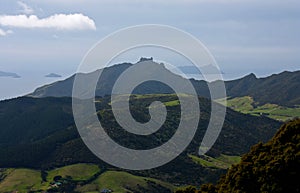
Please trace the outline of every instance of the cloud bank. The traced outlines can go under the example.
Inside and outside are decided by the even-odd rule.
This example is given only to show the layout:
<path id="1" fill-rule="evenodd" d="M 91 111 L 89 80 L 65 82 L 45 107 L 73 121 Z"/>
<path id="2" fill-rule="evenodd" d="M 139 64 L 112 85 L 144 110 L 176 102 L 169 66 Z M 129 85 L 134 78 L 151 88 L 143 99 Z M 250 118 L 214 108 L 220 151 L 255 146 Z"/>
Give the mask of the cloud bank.
<path id="1" fill-rule="evenodd" d="M 24 28 L 50 28 L 60 30 L 96 30 L 96 26 L 94 21 L 87 16 L 84 15 L 80 13 L 76 13 L 78 14 L 56 14 L 49 17 L 40 19 L 35 15 L 25 16 L 27 15 L 0 15 L 0 25 L 9 27 Z"/>

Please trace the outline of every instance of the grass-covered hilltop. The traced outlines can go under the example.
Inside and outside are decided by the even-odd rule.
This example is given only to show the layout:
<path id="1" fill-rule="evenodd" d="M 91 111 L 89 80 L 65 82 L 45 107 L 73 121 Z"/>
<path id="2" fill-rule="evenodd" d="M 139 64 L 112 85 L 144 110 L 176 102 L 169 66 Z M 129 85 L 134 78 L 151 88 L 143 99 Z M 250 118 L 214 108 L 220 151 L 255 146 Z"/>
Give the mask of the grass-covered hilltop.
<path id="1" fill-rule="evenodd" d="M 202 185 L 200 190 L 198 190 L 194 187 L 188 187 L 184 189 L 175 191 L 178 193 L 226 193 L 230 192 L 251 193 L 265 192 L 276 193 L 287 193 L 300 192 L 299 173 L 300 175 L 300 118 L 289 122 L 283 125 L 271 140 L 264 144 L 262 143 L 258 143 L 251 148 L 250 152 L 242 156 L 241 161 L 237 164 L 232 166 L 216 185 L 210 184 L 206 184 Z"/>

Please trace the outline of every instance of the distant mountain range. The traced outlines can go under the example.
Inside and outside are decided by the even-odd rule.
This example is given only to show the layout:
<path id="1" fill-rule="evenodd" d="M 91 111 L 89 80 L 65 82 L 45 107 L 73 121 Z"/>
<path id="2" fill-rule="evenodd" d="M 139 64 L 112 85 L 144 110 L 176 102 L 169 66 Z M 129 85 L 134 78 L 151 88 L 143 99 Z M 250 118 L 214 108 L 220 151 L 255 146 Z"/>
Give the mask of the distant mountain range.
<path id="1" fill-rule="evenodd" d="M 238 97 L 249 96 L 253 98 L 255 103 L 259 105 L 263 105 L 267 103 L 275 104 L 283 106 L 293 107 L 300 104 L 300 71 L 291 72 L 286 71 L 263 78 L 257 78 L 254 74 L 250 74 L 242 78 L 225 82 L 227 96 L 231 98 Z M 132 65 L 136 65 L 139 64 L 124 63 L 98 70 L 103 71 L 101 78 L 98 82 L 95 95 L 100 96 L 110 95 L 113 86 L 119 75 Z M 72 91 L 75 74 L 67 79 L 37 88 L 34 92 L 28 95 L 32 97 L 46 97 L 50 96 L 55 97 L 68 97 L 72 96 Z M 163 84 L 159 84 L 156 82 L 146 82 L 134 90 L 134 94 L 145 94 L 166 93 L 170 94 L 175 92 L 171 88 Z M 190 79 L 196 90 L 199 95 L 205 97 L 210 98 L 210 93 L 208 88 L 208 84 L 214 84 L 217 82 L 208 83 L 202 80 Z M 95 75 L 98 71 L 80 75 L 87 79 Z M 160 70 L 166 73 L 173 73 L 160 64 L 156 64 L 160 66 Z"/>
<path id="2" fill-rule="evenodd" d="M 249 96 L 253 98 L 255 102 L 261 105 L 266 103 L 277 104 L 283 106 L 287 106 L 291 107 L 295 105 L 300 105 L 300 71 L 291 72 L 285 71 L 278 74 L 274 74 L 270 76 L 263 78 L 257 78 L 254 74 L 250 74 L 240 79 L 225 82 L 226 86 L 227 93 L 229 97 L 236 97 Z"/>

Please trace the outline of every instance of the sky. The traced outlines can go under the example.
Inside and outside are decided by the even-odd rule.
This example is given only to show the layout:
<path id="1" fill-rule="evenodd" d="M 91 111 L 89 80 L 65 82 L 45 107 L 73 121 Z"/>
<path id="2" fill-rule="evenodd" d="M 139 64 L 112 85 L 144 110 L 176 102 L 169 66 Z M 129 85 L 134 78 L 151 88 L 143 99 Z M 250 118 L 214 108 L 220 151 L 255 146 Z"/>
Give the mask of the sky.
<path id="1" fill-rule="evenodd" d="M 16 73 L 21 78 L 15 78 L 11 76 L 0 76 L 0 99 L 12 98 L 32 92 L 36 87 L 66 78 L 75 73 L 78 66 L 91 47 L 100 40 L 116 30 L 135 25 L 148 24 L 158 24 L 169 25 L 185 31 L 199 39 L 208 49 L 215 58 L 226 79 L 238 78 L 250 73 L 254 73 L 259 77 L 263 77 L 286 70 L 291 71 L 300 70 L 300 0 L 268 0 L 264 1 L 254 0 L 143 0 L 27 0 L 20 1 L 16 0 L 0 0 L 0 72 L 7 72 Z M 153 56 L 156 60 L 161 60 L 157 52 L 137 51 L 139 55 L 129 54 L 121 59 L 130 62 L 136 62 L 140 56 Z M 50 78 L 44 76 L 52 72 L 63 76 Z M 179 60 L 168 61 L 178 66 Z"/>

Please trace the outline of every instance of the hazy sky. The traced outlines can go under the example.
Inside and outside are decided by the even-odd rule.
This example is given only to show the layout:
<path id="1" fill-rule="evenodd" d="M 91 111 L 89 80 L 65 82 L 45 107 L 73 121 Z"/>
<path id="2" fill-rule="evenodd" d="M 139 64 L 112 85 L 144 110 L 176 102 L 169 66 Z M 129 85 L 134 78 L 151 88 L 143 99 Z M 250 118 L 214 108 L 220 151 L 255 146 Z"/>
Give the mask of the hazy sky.
<path id="1" fill-rule="evenodd" d="M 98 41 L 112 32 L 125 27 L 141 24 L 162 24 L 174 26 L 190 33 L 203 42 L 215 57 L 226 78 L 235 78 L 253 72 L 259 76 L 263 76 L 287 70 L 300 70 L 300 1 L 280 0 L 268 0 L 264 1 L 254 0 L 143 0 L 33 0 L 24 1 L 0 0 L 0 71 L 16 73 L 22 77 L 17 79 L 10 77 L 0 77 L 0 99 L 16 96 L 32 91 L 35 87 L 58 79 L 45 78 L 45 74 L 54 73 L 61 74 L 65 78 L 75 72 L 80 62 L 88 50 Z M 131 58 L 132 62 L 138 59 Z"/>

